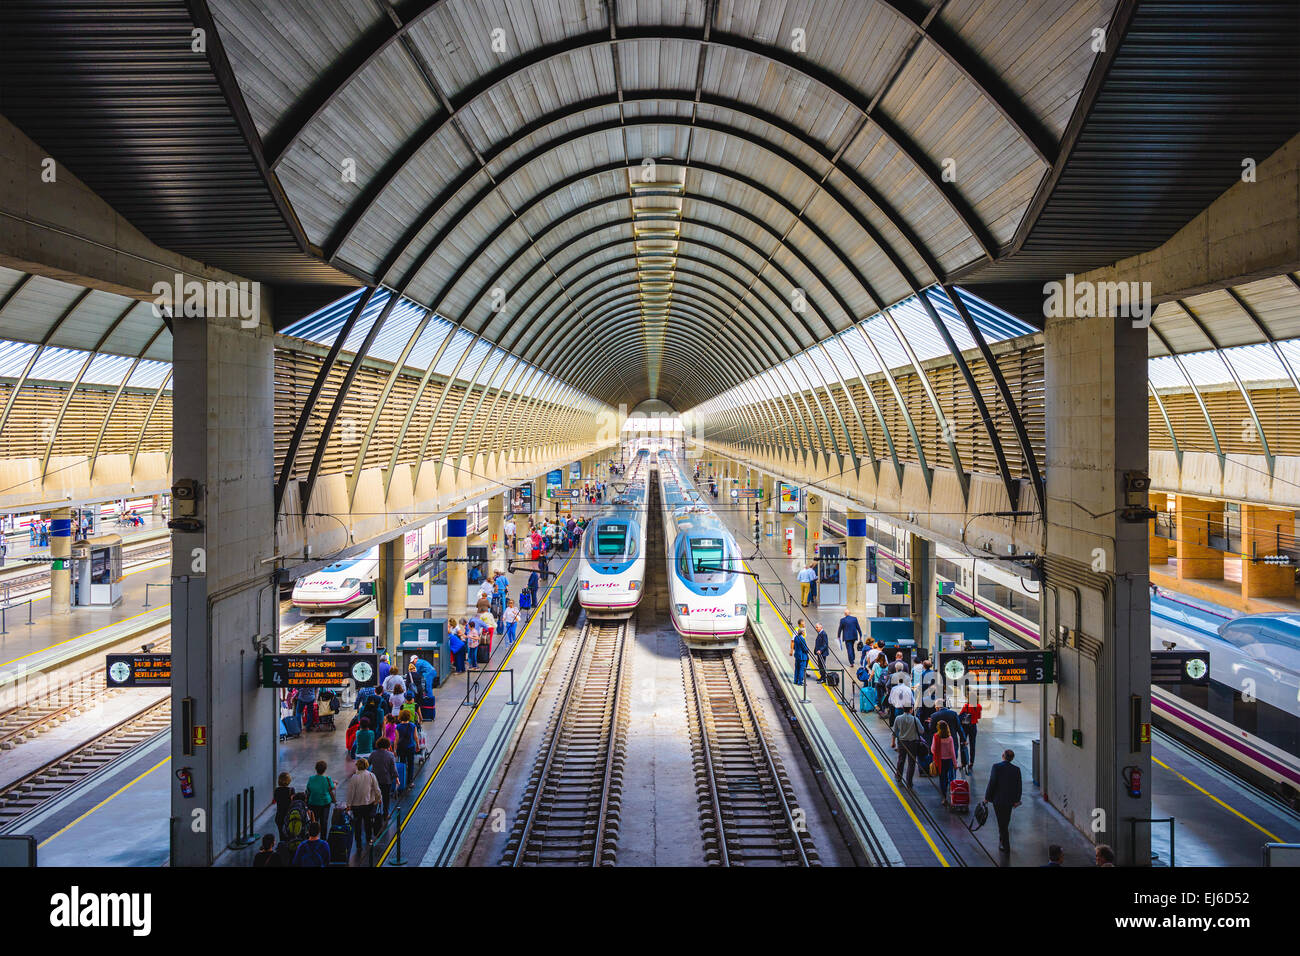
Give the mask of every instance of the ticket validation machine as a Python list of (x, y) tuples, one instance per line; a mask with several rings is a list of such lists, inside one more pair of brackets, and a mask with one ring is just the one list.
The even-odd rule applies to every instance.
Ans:
[(73, 605), (78, 606), (117, 606), (122, 600), (122, 539), (119, 535), (109, 534), (84, 539), (74, 542), (72, 550)]

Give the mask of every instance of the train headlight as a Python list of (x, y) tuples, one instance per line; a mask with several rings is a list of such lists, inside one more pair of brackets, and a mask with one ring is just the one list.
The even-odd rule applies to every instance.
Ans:
[(735, 607), (735, 614), (738, 616), (742, 616), (746, 615), (747, 611), (747, 604), (736, 604)]
[(641, 582), (633, 580), (628, 583), (629, 590), (634, 592), (639, 590)]
[(590, 582), (586, 580), (580, 580), (580, 586), (581, 590), (588, 590), (590, 587)]
[(679, 616), (689, 616), (689, 609), (688, 605), (684, 604), (676, 604), (676, 610)]

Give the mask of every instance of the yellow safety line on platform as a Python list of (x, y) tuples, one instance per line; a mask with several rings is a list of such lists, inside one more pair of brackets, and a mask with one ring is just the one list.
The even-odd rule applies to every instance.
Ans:
[(1156, 764), (1178, 777), (1194, 789), (1198, 791), (1242, 820), (1266, 835), (1274, 842), (1280, 843), (1285, 841), (1206, 790), (1182, 774), (1173, 769), (1153, 755), (1151, 759)]
[(79, 816), (42, 842), (38, 845), (38, 849), (42, 848), (84, 819), (89, 816), (161, 767), (172, 759), (169, 755), (106, 798)]
[[(415, 801), (398, 827), (398, 833), (402, 832), (466, 732), (472, 724), (480, 709), (479, 705), (488, 696), (506, 665), (521, 644), (531, 625), (539, 615), (534, 613), (516, 638), (510, 651), (497, 669), (487, 687), (479, 699), (479, 704), (474, 705), (469, 718), (458, 732), (446, 750)], [(547, 587), (541, 602), (546, 601), (572, 560), (572, 554), (555, 575), (555, 581)], [(376, 865), (383, 865), (396, 844), (397, 838), (395, 834)]]
[[(836, 707), (874, 765), (943, 867), (951, 866), (894, 782), (891, 772), (886, 771), (863, 737), (856, 723), (828, 686), (821, 685)], [(774, 614), (793, 639), (793, 631), (773, 603), (767, 590), (756, 578), (757, 586)], [(742, 561), (747, 570), (750, 570), (747, 563)]]
[(0, 667), (6, 667), (31, 656), (83, 639), (108, 628), (119, 626), (163, 608), (171, 606), (168, 604), (164, 604), (139, 613), (135, 615), (104, 625), (91, 631), (33, 651), (3, 663)]

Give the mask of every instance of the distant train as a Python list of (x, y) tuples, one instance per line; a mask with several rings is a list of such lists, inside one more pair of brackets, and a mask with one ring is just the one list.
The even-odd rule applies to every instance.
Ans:
[(589, 522), (583, 536), (578, 572), (580, 604), (591, 618), (613, 618), (629, 616), (639, 603), (644, 588), (647, 515), (649, 496), (650, 456), (648, 449), (641, 449), (630, 463), (623, 479), (627, 482), (626, 490), (614, 496), (609, 506)]
[[(1206, 631), (1203, 621), (1182, 619), (1158, 608), (1154, 615), (1198, 630), (1197, 638), (1178, 632), (1178, 649), (1210, 651), (1211, 670), (1209, 686), (1152, 687), (1152, 711), (1155, 721), (1184, 739), (1193, 738), (1200, 750), (1293, 805), (1300, 803), (1300, 614), (1242, 616)], [(996, 630), (1023, 645), (1040, 648), (1040, 583), (1029, 582), (1004, 566), (938, 544), (936, 550), (936, 578), (954, 585), (942, 599), (963, 611), (987, 618)], [(906, 530), (884, 518), (868, 518), (867, 537), (877, 546), (877, 554), (908, 575)], [(846, 528), (842, 513), (828, 513), (827, 528), (843, 536)], [(1152, 649), (1161, 650), (1161, 638), (1152, 630)]]
[[(336, 562), (297, 580), (293, 585), (292, 604), (304, 617), (337, 617), (348, 613), (373, 599), (362, 593), (362, 583), (378, 580), (379, 548), (375, 547), (361, 555)], [(428, 547), (446, 543), (446, 518), (435, 522), (406, 532), (404, 577), (413, 573), (426, 558)], [(486, 504), (467, 507), (468, 528), (471, 535), (480, 532), (486, 527)]]
[(667, 451), (659, 451), (657, 462), (666, 540), (666, 557), (670, 615), (674, 627), (690, 648), (735, 648), (748, 625), (748, 597), (739, 549), (732, 535), (705, 502), (675, 458)]

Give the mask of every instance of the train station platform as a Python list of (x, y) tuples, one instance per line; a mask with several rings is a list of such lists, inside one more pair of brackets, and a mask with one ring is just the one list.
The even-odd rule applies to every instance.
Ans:
[(124, 635), (169, 621), (169, 602), (170, 562), (164, 558), (123, 572), (122, 602), (112, 607), (73, 607), (68, 614), (56, 616), (49, 613), (48, 592), (25, 599), (3, 610), (4, 633), (0, 634), (0, 674), (17, 671), (30, 671), (47, 666), (66, 649), (93, 639), (97, 642), (111, 635)]
[[(1046, 861), (1047, 845), (1057, 843), (1066, 850), (1066, 865), (1092, 865), (1093, 843), (1044, 800), (1031, 765), (1034, 741), (1041, 734), (1041, 692), (1033, 687), (1020, 688), (1016, 701), (984, 698), (971, 789), (973, 802), (981, 799), (989, 768), (1006, 748), (1015, 751), (1026, 795), (1012, 817), (1012, 853), (999, 855), (994, 821), (973, 834), (965, 828), (970, 819), (943, 810), (937, 785), (918, 776), (915, 790), (909, 793), (894, 781), (889, 729), (878, 716), (856, 711), (858, 685), (835, 633), (842, 607), (798, 607), (795, 579), (800, 559), (786, 556), (767, 539), (747, 564), (761, 585), (756, 634), (774, 668), (785, 678), (783, 688), (839, 794), (860, 832), (888, 835), (874, 844), (884, 859), (907, 865), (987, 865), (1036, 866)], [(1153, 731), (1152, 820), (1163, 821), (1152, 826), (1152, 866), (1252, 866), (1260, 864), (1263, 843), (1300, 843), (1300, 814), (1244, 782), (1160, 731)], [(817, 667), (810, 665), (806, 691), (793, 685), (793, 662), (789, 652), (792, 617), (806, 620), (811, 648), (814, 622), (820, 620), (831, 638), (831, 665), (841, 671), (842, 695), (816, 682)], [(1242, 613), (1211, 602), (1179, 595), (1185, 607), (1156, 612), (1153, 627), (1173, 621), (1178, 612), (1221, 621)], [(719, 508), (745, 551), (753, 552), (749, 519)], [(995, 646), (1009, 649), (1018, 645), (1004, 636), (994, 635)], [(941, 616), (960, 616), (967, 612), (941, 604)], [(881, 565), (882, 581), (892, 578), (887, 561)]]
[[(45, 568), (45, 562), (31, 559), (50, 557), (50, 546), (32, 542), (29, 533), (25, 531), (11, 531), (3, 534), (7, 545), (4, 564), (0, 566), (0, 585), (9, 574), (21, 570)], [(141, 515), (143, 524), (138, 526), (130, 525), (119, 526), (112, 522), (102, 522), (92, 534), (96, 535), (117, 534), (122, 538), (124, 548), (135, 544), (166, 539), (170, 534), (166, 518), (156, 518), (146, 513)]]
[[(539, 589), (539, 604), (530, 618), (520, 621), (518, 638), (510, 645), (497, 633), (488, 663), (459, 673), (453, 671), (436, 693), (436, 718), (421, 725), (427, 745), (417, 760), (413, 783), (394, 799), (395, 810), (371, 852), (350, 861), (355, 865), (385, 865), (398, 859), (398, 819), (401, 832), (400, 858), (411, 865), (444, 866), (454, 862), (480, 803), (512, 736), (554, 640), (564, 625), (576, 593), (578, 557), (573, 553), (550, 556), (551, 580)], [(355, 709), (349, 701), (335, 717), (335, 730), (313, 730), (280, 742), (278, 770), (289, 773), (295, 789), (302, 789), (322, 759), (341, 796), (356, 763), (347, 757), (344, 740)], [(269, 793), (258, 795), (254, 834), (275, 833), (274, 812)], [(256, 846), (229, 850), (216, 860), (219, 866), (249, 865)], [(512, 601), (526, 584), (532, 566), (520, 555), (521, 566), (509, 575)], [(434, 618), (445, 618), (445, 610), (434, 608)], [(372, 605), (358, 614), (374, 616)]]

